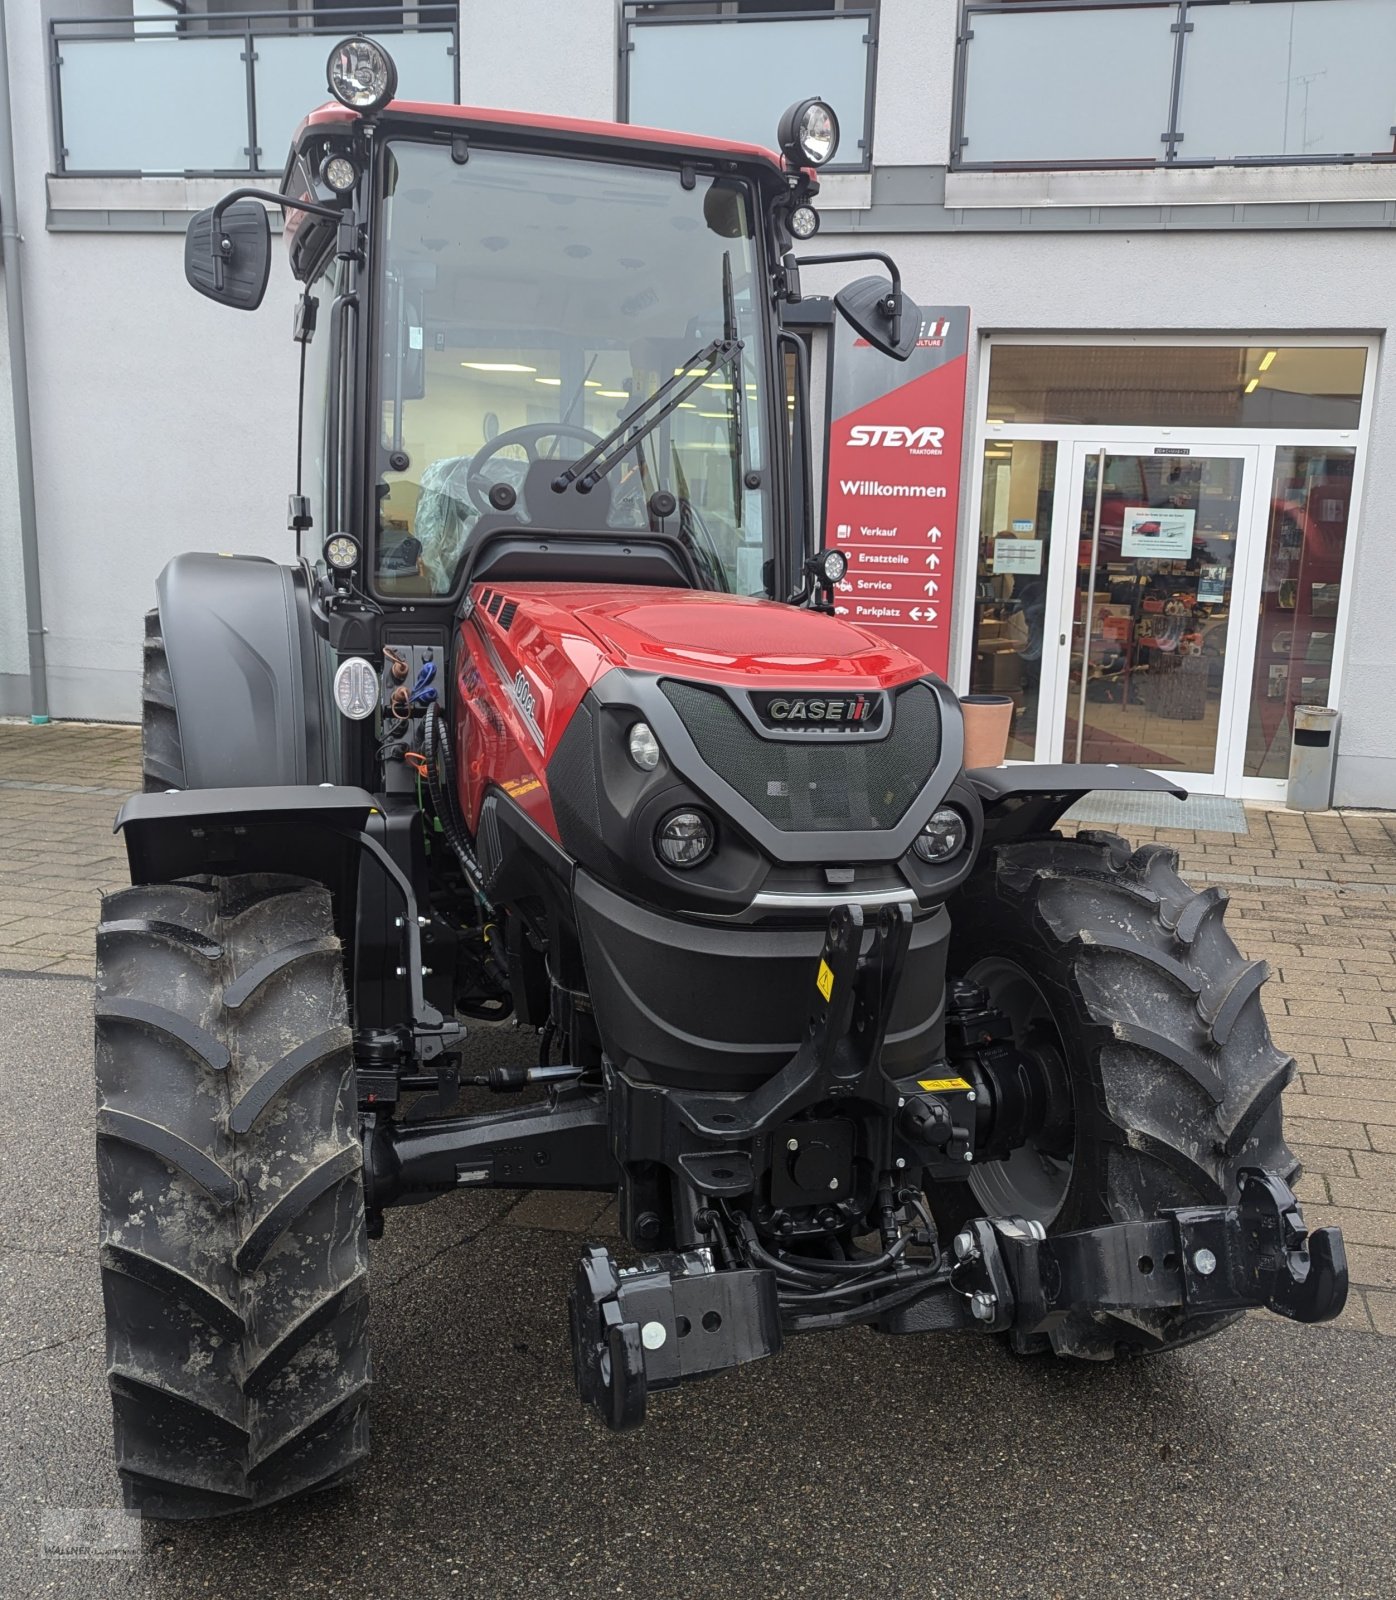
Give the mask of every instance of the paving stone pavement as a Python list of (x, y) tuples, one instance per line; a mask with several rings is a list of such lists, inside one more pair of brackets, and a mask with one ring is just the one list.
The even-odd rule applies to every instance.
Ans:
[[(1193, 884), (1222, 884), (1231, 896), (1227, 924), (1245, 956), (1270, 963), (1266, 1005), (1275, 1041), (1295, 1056), (1298, 1071), (1285, 1099), (1287, 1137), (1306, 1168), (1300, 1191), (1310, 1225), (1337, 1221), (1345, 1232), (1354, 1288), (1343, 1323), (1396, 1338), (1396, 814), (1299, 814), (1250, 808), (1248, 835), (1129, 828), (1132, 843), (1154, 840), (1177, 847), (1183, 873)], [(0, 972), (92, 977), (97, 894), (126, 882), (124, 854), (111, 823), (121, 798), (139, 786), (139, 732), (131, 726), (0, 723)], [(521, 1202), (531, 1225), (584, 1233), (596, 1210), (580, 1215), (576, 1203), (538, 1195)]]

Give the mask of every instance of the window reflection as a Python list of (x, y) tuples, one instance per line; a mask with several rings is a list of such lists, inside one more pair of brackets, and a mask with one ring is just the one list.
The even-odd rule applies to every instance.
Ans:
[(1354, 473), (1355, 450), (1329, 447), (1282, 447), (1277, 451), (1261, 594), (1256, 666), (1252, 682), (1245, 766), (1247, 777), (1283, 780), (1287, 775), (1295, 704), (1328, 705), (1342, 569)]
[(1034, 760), (1042, 668), (1050, 539), (1057, 447), (1055, 442), (1021, 441), (990, 444), (985, 448), (975, 604), (971, 688), (974, 693), (1010, 694), (1014, 701), (1014, 714), (1007, 755), (1010, 760)]

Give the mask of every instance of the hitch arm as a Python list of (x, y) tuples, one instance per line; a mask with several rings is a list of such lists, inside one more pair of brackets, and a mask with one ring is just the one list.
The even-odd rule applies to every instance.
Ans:
[(1296, 1197), (1281, 1178), (1256, 1167), (1239, 1173), (1240, 1197), (1236, 1206), (1177, 1209), (1156, 1218), (1044, 1237), (1040, 1226), (1013, 1219), (975, 1219), (955, 1240), (954, 1288), (969, 1299), (972, 1316), (986, 1331), (1047, 1331), (1071, 1311), (1177, 1310), (1196, 1315), (1260, 1307), (1305, 1324), (1326, 1321), (1340, 1315), (1349, 1292), (1346, 1258), (1340, 1230), (1331, 1226), (1307, 1231)]

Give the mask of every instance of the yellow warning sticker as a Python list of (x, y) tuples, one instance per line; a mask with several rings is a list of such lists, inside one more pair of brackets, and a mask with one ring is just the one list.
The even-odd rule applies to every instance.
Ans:
[(826, 960), (821, 959), (816, 980), (816, 985), (821, 995), (826, 1002), (830, 1000), (834, 984), (834, 975)]
[(952, 1077), (950, 1078), (918, 1080), (918, 1085), (924, 1092), (940, 1092), (960, 1090), (970, 1090), (971, 1084), (962, 1077)]

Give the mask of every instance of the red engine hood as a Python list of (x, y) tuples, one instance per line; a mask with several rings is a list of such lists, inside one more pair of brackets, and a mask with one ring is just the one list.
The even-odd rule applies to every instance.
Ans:
[(766, 600), (681, 589), (520, 583), (503, 586), (526, 619), (570, 658), (572, 665), (589, 684), (614, 665), (721, 683), (748, 684), (758, 679), (789, 688), (839, 686), (865, 690), (888, 687), (925, 674), (922, 662), (861, 628), (829, 616)]

